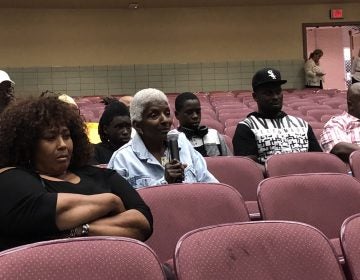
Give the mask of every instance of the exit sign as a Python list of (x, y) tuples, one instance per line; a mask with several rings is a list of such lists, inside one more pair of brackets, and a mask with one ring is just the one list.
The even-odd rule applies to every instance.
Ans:
[(330, 18), (333, 19), (343, 19), (343, 9), (331, 9), (330, 12)]

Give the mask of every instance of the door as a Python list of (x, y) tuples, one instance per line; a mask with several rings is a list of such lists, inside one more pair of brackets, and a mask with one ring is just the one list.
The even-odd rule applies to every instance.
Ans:
[(351, 66), (351, 58), (355, 51), (359, 49), (360, 43), (359, 37), (353, 36), (356, 34), (355, 30), (359, 30), (360, 24), (358, 25), (341, 25), (312, 24), (315, 26), (305, 26), (304, 32), (306, 36), (304, 44), (305, 52), (307, 58), (314, 49), (322, 49), (324, 54), (320, 61), (320, 65), (322, 69), (326, 74), (325, 76), (324, 89), (333, 89), (346, 90), (351, 81), (351, 76), (350, 72)]

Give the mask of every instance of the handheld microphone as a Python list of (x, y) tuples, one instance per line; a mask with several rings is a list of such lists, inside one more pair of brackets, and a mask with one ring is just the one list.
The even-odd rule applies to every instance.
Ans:
[(170, 156), (169, 160), (171, 160), (175, 159), (179, 161), (180, 161), (179, 151), (178, 142), (178, 138), (179, 134), (175, 131), (169, 131), (167, 135), (167, 144), (169, 148), (170, 154)]

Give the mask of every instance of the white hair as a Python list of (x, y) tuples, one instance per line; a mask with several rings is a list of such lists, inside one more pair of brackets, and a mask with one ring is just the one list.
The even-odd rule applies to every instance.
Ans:
[(130, 105), (129, 109), (130, 113), (131, 121), (138, 121), (138, 122), (142, 121), (145, 108), (149, 103), (155, 103), (164, 102), (164, 101), (168, 103), (168, 99), (166, 95), (161, 91), (157, 89), (152, 88), (149, 88), (138, 91), (135, 95)]

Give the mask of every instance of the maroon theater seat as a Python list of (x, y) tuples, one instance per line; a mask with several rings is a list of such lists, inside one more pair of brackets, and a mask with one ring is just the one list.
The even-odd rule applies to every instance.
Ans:
[(360, 214), (355, 214), (345, 220), (341, 228), (341, 244), (344, 254), (346, 266), (351, 275), (350, 279), (356, 280), (360, 280)]
[(306, 113), (310, 110), (319, 110), (326, 111), (327, 109), (332, 110), (333, 110), (331, 106), (327, 105), (322, 105), (314, 103), (311, 105), (307, 105), (298, 107), (297, 110), (298, 110), (304, 115), (310, 115)]
[(230, 150), (233, 155), (233, 149), (232, 138), (227, 135), (223, 134), (222, 133), (222, 137), (223, 137), (225, 142), (227, 146)]
[[(315, 109), (315, 108), (307, 111), (306, 114), (313, 117), (319, 121), (322, 121), (322, 117), (326, 115), (339, 115), (343, 113), (344, 112), (340, 109)], [(321, 105), (324, 106), (326, 105)]]
[(221, 279), (232, 280), (290, 280), (330, 280), (344, 280), (345, 277), (328, 239), (318, 230), (311, 226), (299, 223), (281, 221), (255, 222), (226, 224), (201, 228), (188, 233), (181, 238), (176, 247), (175, 258), (175, 267), (178, 280), (217, 280)]
[(62, 239), (35, 243), (14, 248), (0, 253), (0, 279), (15, 280), (49, 279), (58, 280), (68, 280), (72, 279), (83, 280), (93, 280), (102, 279), (113, 280), (117, 279), (130, 280), (136, 279), (153, 280), (164, 280), (165, 276), (160, 263), (153, 250), (143, 243), (134, 239), (118, 237), (89, 237), (85, 238)]
[(225, 127), (224, 134), (228, 136), (232, 139), (235, 133), (237, 126), (238, 125), (232, 125), (234, 126)]
[(202, 227), (222, 223), (249, 221), (249, 216), (244, 202), (240, 194), (232, 187), (224, 184), (214, 183), (199, 183), (187, 184), (172, 184), (142, 188), (138, 192), (151, 209), (154, 219), (154, 231), (152, 235), (146, 243), (155, 250), (161, 261), (164, 262), (172, 258), (176, 244), (180, 237), (187, 232)]
[(222, 134), (224, 129), (224, 125), (218, 121), (214, 119), (207, 119), (202, 118), (201, 123), (201, 125), (203, 125), (207, 126), (216, 130), (221, 134)]
[(343, 161), (333, 154), (321, 152), (302, 152), (298, 153), (294, 153), (280, 154), (273, 155), (268, 158), (265, 163), (265, 169), (267, 177), (295, 174), (312, 173), (347, 173), (348, 171), (346, 164)]
[(293, 109), (297, 110), (299, 107), (304, 106), (314, 105), (314, 102), (310, 100), (303, 100), (299, 101), (295, 101), (286, 103), (286, 105), (292, 108)]
[(339, 241), (339, 233), (341, 225), (346, 218), (360, 212), (360, 182), (348, 175), (337, 173), (310, 173), (303, 174), (283, 176), (267, 178), (259, 184), (258, 193), (258, 201), (263, 220), (285, 220), (301, 222), (309, 224), (321, 230), (332, 242), (337, 251), (337, 255), (341, 258), (342, 254)]
[(251, 219), (255, 220), (260, 218), (260, 213), (257, 202), (257, 189), (258, 185), (264, 178), (262, 171), (254, 161), (246, 157), (234, 156), (228, 156), (226, 157), (205, 157), (206, 162), (209, 170), (221, 183), (227, 184), (233, 186), (242, 196), (245, 201), (247, 207), (250, 214)]
[(349, 162), (350, 168), (352, 172), (352, 175), (359, 180), (360, 180), (360, 151), (355, 151), (351, 153), (349, 157)]

